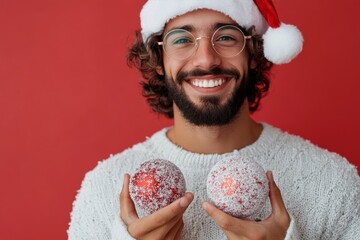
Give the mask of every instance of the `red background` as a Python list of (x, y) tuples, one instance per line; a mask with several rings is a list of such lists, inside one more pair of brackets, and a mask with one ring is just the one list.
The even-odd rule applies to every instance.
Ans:
[[(161, 127), (171, 125), (169, 121), (152, 114), (140, 94), (139, 75), (136, 70), (127, 68), (125, 59), (126, 49), (130, 45), (134, 30), (139, 28), (138, 14), (144, 1), (109, 0), (97, 1), (1, 0), (0, 5), (0, 187), (0, 230), (2, 239), (65, 239), (72, 203), (85, 173), (110, 154), (119, 152), (150, 135)], [(353, 0), (336, 1), (332, 0), (317, 0), (295, 1), (273, 0), (284, 22), (296, 24), (302, 31), (305, 38), (304, 52), (290, 64), (276, 67), (274, 71), (271, 92), (263, 101), (261, 110), (253, 116), (258, 120), (268, 122), (285, 130), (302, 136), (321, 146), (344, 155), (355, 165), (360, 166), (359, 132), (359, 53), (360, 32), (358, 25), (359, 1)]]

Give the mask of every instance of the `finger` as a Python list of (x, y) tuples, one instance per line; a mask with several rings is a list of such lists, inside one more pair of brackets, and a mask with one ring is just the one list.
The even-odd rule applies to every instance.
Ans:
[(182, 219), (179, 229), (178, 227), (178, 229), (174, 238), (176, 240), (180, 240), (182, 235), (182, 231), (184, 227), (184, 223)]
[(176, 239), (176, 237), (178, 234), (179, 231), (180, 233), (182, 232), (178, 230), (181, 230), (183, 225), (183, 221), (182, 218), (178, 218), (180, 219), (177, 219), (177, 221), (171, 229), (166, 235), (164, 239), (172, 240)]
[(165, 207), (160, 209), (157, 211), (141, 219), (142, 224), (141, 229), (137, 229), (134, 231), (141, 231), (143, 235), (144, 234), (162, 226), (168, 224), (166, 223), (170, 222), (179, 217), (182, 217), (182, 215), (192, 201), (193, 199), (193, 194), (188, 192), (184, 196)]
[(280, 190), (277, 186), (273, 178), (273, 174), (272, 171), (268, 171), (266, 174), (268, 178), (270, 191), (269, 195), (273, 213), (280, 213), (284, 211), (284, 210), (286, 211), (285, 205), (283, 200), (282, 197)]
[(207, 202), (202, 202), (202, 206), (210, 217), (224, 230), (230, 230), (236, 225), (237, 228), (241, 228), (243, 225), (244, 220), (238, 219), (231, 216), (222, 211), (217, 208), (212, 204)]
[(271, 171), (268, 171), (267, 174), (269, 180), (270, 194), (270, 200), (272, 208), (272, 213), (269, 217), (270, 220), (274, 216), (280, 224), (285, 228), (283, 229), (287, 229), (289, 225), (291, 220), (282, 197), (280, 189), (277, 186), (273, 178), (273, 175)]
[[(154, 227), (152, 223), (148, 221), (144, 222), (141, 218), (137, 224), (133, 224), (128, 227), (128, 231), (133, 238), (138, 239), (147, 236), (148, 234), (151, 235), (151, 239), (168, 239), (168, 238), (164, 236), (167, 236), (178, 222), (182, 219), (182, 215), (179, 215), (170, 221), (165, 224), (158, 227)], [(145, 229), (151, 229), (150, 231)]]
[(135, 221), (139, 219), (135, 206), (130, 196), (129, 191), (130, 174), (125, 174), (124, 177), (123, 187), (121, 192), (120, 195), (120, 216), (126, 225), (128, 225)]
[(178, 216), (183, 213), (192, 201), (193, 199), (193, 194), (188, 192), (184, 196), (165, 207), (160, 209), (154, 214), (147, 216), (148, 220), (158, 224), (158, 226), (164, 225), (167, 222)]

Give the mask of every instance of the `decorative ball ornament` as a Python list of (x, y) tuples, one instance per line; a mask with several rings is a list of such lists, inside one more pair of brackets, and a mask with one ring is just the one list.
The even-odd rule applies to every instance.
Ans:
[(282, 23), (279, 18), (272, 0), (147, 0), (142, 9), (140, 14), (141, 26), (141, 30), (143, 41), (146, 42), (151, 34), (162, 32), (166, 23), (172, 19), (198, 9), (208, 9), (220, 12), (228, 16), (245, 29), (249, 29), (254, 26), (257, 34), (262, 35), (264, 42), (264, 55), (269, 61), (275, 64), (282, 64), (290, 62), (294, 58), (302, 51), (303, 43), (303, 38), (301, 33), (295, 26)]
[(131, 198), (138, 207), (142, 209), (148, 214), (150, 214), (157, 210), (166, 206), (183, 196), (186, 191), (186, 185), (184, 177), (180, 169), (173, 163), (167, 160), (159, 159), (145, 161), (137, 168), (135, 173), (131, 177), (129, 186)]
[(264, 169), (256, 162), (246, 158), (238, 156), (235, 157), (225, 158), (214, 165), (209, 174), (207, 180), (207, 195), (211, 202), (221, 210), (235, 217), (246, 219), (251, 219), (262, 210), (269, 193), (269, 188), (268, 181)]

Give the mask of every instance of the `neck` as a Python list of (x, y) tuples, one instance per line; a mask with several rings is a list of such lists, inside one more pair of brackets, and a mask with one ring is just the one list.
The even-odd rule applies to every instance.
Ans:
[(250, 114), (248, 109), (248, 105), (245, 101), (239, 112), (239, 113), (231, 123), (221, 126), (196, 126), (190, 123), (185, 119), (183, 117), (178, 109), (174, 105), (174, 127), (168, 131), (168, 137), (172, 142), (186, 150), (194, 153), (211, 154), (221, 154), (234, 151), (232, 150), (240, 149), (251, 144), (257, 140), (260, 135), (262, 130), (262, 126), (251, 119)]

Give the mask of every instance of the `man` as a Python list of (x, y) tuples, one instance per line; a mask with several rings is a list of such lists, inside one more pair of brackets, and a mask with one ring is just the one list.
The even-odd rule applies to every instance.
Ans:
[[(302, 38), (300, 32), (293, 26), (280, 23), (271, 1), (235, 0), (229, 1), (211, 0), (148, 0), (141, 13), (142, 31), (129, 53), (129, 62), (139, 68), (145, 79), (143, 83), (144, 95), (154, 111), (174, 118), (174, 126), (161, 130), (145, 141), (101, 163), (92, 171), (87, 174), (74, 204), (68, 239), (273, 239), (360, 239), (360, 180), (355, 168), (339, 155), (323, 150), (300, 138), (281, 131), (265, 123), (257, 123), (249, 116), (258, 106), (262, 97), (269, 88), (268, 74), (273, 64), (287, 63), (301, 51)], [(256, 161), (267, 171), (270, 191), (269, 200), (260, 213), (252, 220), (235, 218), (223, 212), (207, 201), (206, 190), (206, 178), (212, 166), (223, 157), (240, 155)], [(147, 216), (141, 209), (137, 209), (129, 195), (129, 176), (143, 161), (160, 158), (170, 160), (179, 167), (185, 176), (188, 191), (182, 198)]]

